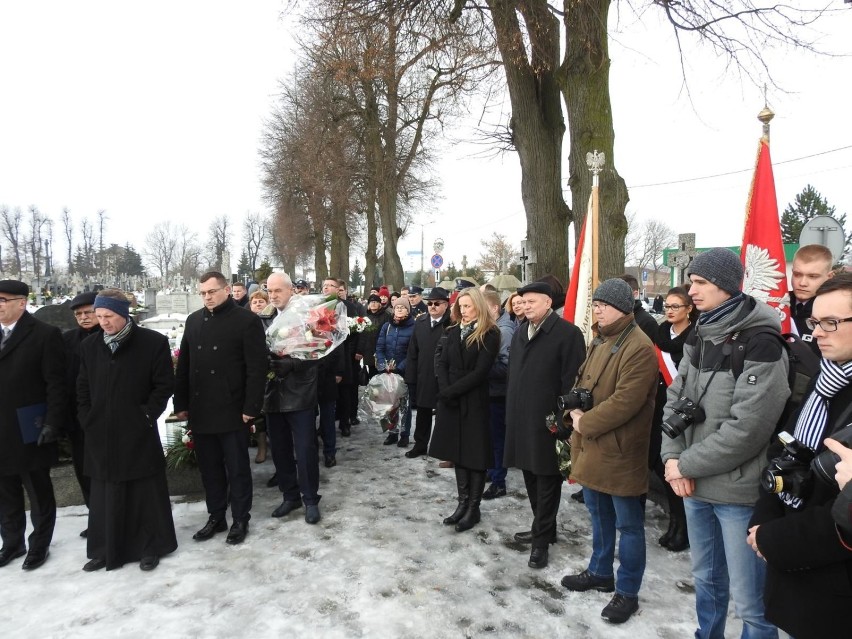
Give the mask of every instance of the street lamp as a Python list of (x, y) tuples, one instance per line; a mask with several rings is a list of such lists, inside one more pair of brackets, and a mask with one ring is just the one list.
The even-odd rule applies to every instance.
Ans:
[(426, 225), (430, 225), (435, 223), (434, 220), (424, 224), (420, 222), (421, 230), (421, 266), (419, 276), (419, 284), (422, 288), (424, 284), (424, 266), (425, 252), (424, 233), (424, 229)]

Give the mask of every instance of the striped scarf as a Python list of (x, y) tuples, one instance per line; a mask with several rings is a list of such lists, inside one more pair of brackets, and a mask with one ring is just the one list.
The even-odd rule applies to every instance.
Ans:
[(124, 342), (132, 330), (133, 324), (132, 320), (128, 320), (124, 327), (118, 332), (112, 335), (109, 335), (104, 332), (103, 337), (105, 343), (112, 353), (114, 354), (122, 342)]
[(719, 306), (709, 311), (702, 312), (698, 319), (698, 325), (704, 325), (711, 324), (719, 321), (733, 312), (736, 307), (743, 301), (744, 296), (741, 292), (727, 300)]
[[(805, 402), (799, 415), (793, 434), (795, 438), (815, 452), (821, 443), (828, 420), (828, 413), (831, 399), (852, 383), (852, 361), (842, 364), (822, 358), (821, 363), (821, 369), (814, 388)], [(794, 508), (800, 508), (803, 504), (802, 500), (787, 493), (781, 493), (779, 496), (784, 503)]]

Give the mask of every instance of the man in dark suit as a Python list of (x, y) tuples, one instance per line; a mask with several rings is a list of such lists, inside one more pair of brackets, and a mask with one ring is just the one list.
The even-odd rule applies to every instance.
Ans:
[(252, 502), (252, 480), (248, 449), (250, 427), (248, 423), (261, 414), (267, 370), (267, 356), (265, 336), (261, 320), (249, 310), (238, 306), (230, 296), (230, 287), (221, 273), (211, 271), (201, 276), (198, 287), (205, 307), (189, 315), (181, 344), (176, 371), (174, 406), (177, 418), (189, 420), (206, 497), (209, 520), (193, 537), (196, 541), (204, 541), (227, 528), (226, 512), (229, 501), (233, 522), (226, 540), (229, 544), (240, 544), (247, 534)]
[(820, 286), (833, 276), (832, 266), (833, 258), (831, 252), (826, 246), (814, 244), (799, 247), (794, 256), (792, 267), (791, 288), (789, 294), (792, 319), (802, 340), (808, 344), (817, 356), (821, 356), (820, 350), (812, 331), (807, 324), (807, 320), (811, 318), (815, 295)]
[[(65, 361), (61, 331), (36, 319), (25, 310), (29, 287), (20, 281), (2, 280), (0, 284), (0, 390), (0, 517), (0, 534), (3, 544), (0, 550), (0, 567), (27, 553), (22, 568), (28, 570), (41, 566), (47, 558), (56, 520), (56, 505), (50, 475), (50, 466), (57, 461), (57, 448), (55, 444), (66, 408)], [(29, 553), (24, 538), (26, 527), (24, 489), (30, 501), (33, 530), (29, 537)]]
[(449, 318), (449, 292), (442, 288), (436, 286), (430, 293), (426, 301), (427, 312), (416, 319), (412, 336), (409, 342), (405, 380), (412, 392), (412, 400), (417, 409), (416, 416), (413, 448), (404, 455), (409, 458), (415, 458), (427, 453), (432, 427), (432, 417), (437, 404), (438, 389), (435, 368), (435, 352), (438, 341), (446, 328)]

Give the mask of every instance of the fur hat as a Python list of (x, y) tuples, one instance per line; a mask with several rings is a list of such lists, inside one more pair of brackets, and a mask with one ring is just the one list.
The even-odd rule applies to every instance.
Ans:
[(744, 272), (740, 258), (730, 249), (717, 247), (705, 252), (699, 253), (687, 268), (687, 276), (694, 274), (707, 280), (732, 296), (737, 295), (741, 290)]
[(597, 287), (593, 294), (593, 301), (599, 301), (607, 304), (615, 308), (625, 314), (629, 314), (633, 312), (634, 304), (633, 292), (629, 284), (620, 278), (613, 278), (604, 281)]

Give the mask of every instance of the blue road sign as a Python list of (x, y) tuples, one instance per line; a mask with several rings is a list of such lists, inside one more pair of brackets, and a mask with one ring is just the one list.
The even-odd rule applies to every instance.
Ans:
[(443, 257), (439, 254), (434, 254), (431, 258), (430, 262), (431, 262), (432, 267), (436, 269), (440, 269), (443, 265)]

